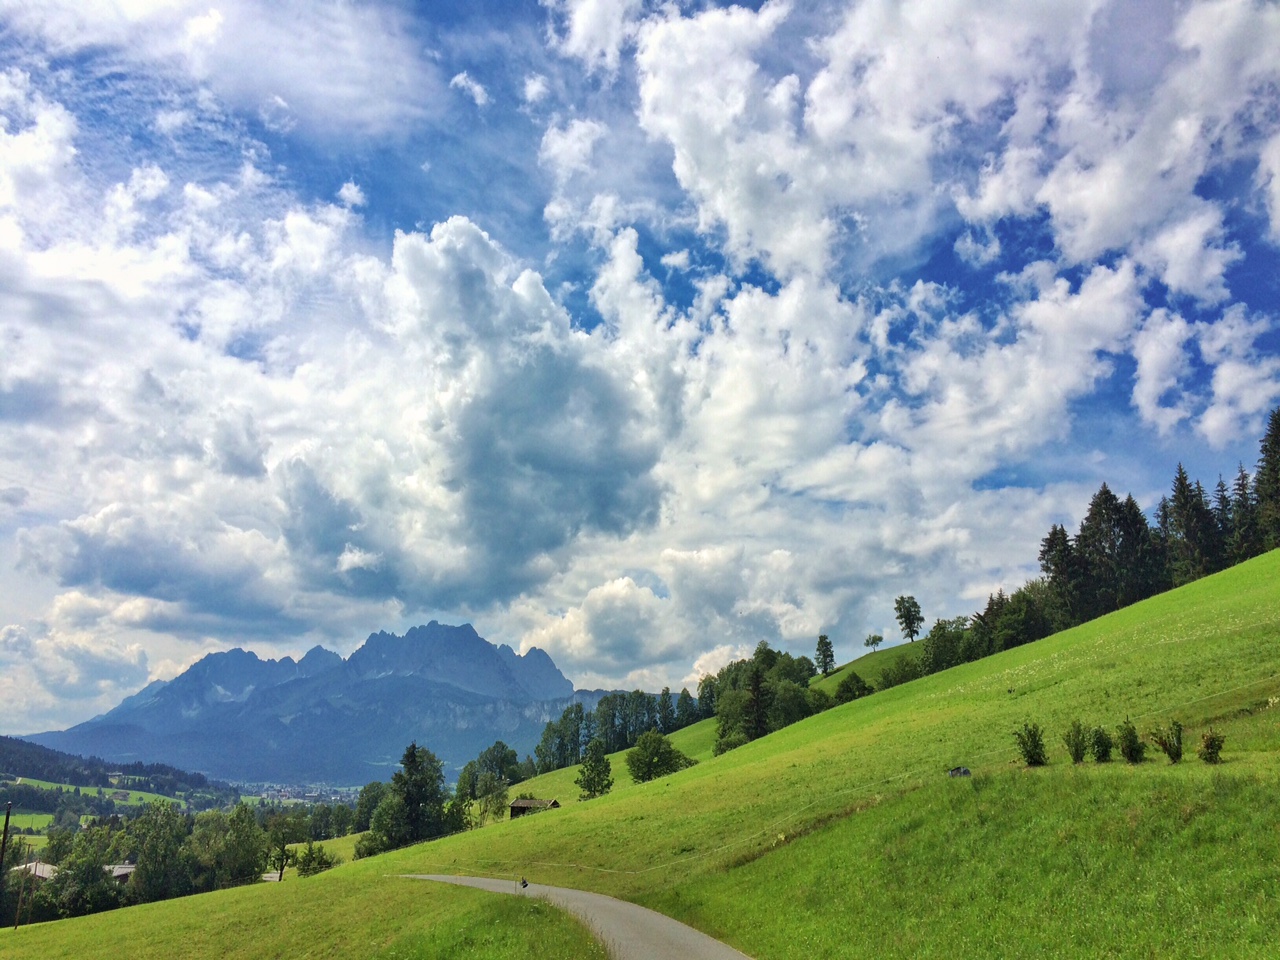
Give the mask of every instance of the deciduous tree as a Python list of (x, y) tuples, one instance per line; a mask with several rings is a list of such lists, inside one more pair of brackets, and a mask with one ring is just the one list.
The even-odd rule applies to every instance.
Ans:
[(626, 754), (626, 761), (633, 780), (639, 784), (677, 771), (693, 765), (697, 762), (686, 756), (672, 745), (665, 735), (652, 730), (640, 736), (635, 746)]
[(914, 597), (904, 595), (896, 598), (894, 606), (895, 616), (903, 635), (913, 642), (922, 627), (924, 620), (920, 606)]

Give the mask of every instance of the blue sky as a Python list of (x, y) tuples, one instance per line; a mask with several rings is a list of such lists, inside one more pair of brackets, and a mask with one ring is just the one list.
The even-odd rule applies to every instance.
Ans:
[(3, 733), (67, 726), (213, 651), (240, 645), (277, 657), (320, 643), (347, 654), (374, 630), (469, 620), (491, 641), (545, 648), (580, 686), (680, 687), (763, 641), (804, 653), (826, 632), (847, 660), (871, 631), (896, 639), (892, 598), (912, 592), (929, 618), (963, 614), (1036, 574), (1037, 543), (1054, 521), (1074, 526), (1101, 481), (1153, 507), (1180, 461), (1208, 485), (1255, 460), (1264, 417), (1280, 400), (1280, 7), (1250, 2), (770, 2), (741, 6), (620, 0), (451, 3), (0, 0), (0, 690)]

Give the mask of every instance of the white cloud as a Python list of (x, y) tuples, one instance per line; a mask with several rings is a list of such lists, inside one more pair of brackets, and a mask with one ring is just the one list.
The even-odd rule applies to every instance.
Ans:
[(597, 121), (574, 119), (562, 128), (554, 126), (548, 128), (542, 140), (539, 152), (539, 161), (553, 172), (557, 180), (562, 183), (575, 173), (590, 170), (592, 155), (597, 142), (606, 134), (606, 127)]
[(1228, 309), (1216, 323), (1197, 325), (1197, 338), (1203, 359), (1213, 367), (1211, 399), (1196, 428), (1214, 447), (1220, 447), (1246, 427), (1260, 433), (1265, 414), (1280, 401), (1280, 357), (1260, 350), (1257, 341), (1266, 334), (1275, 332), (1275, 319), (1249, 315), (1243, 306), (1236, 305)]
[(1000, 256), (1001, 248), (998, 238), (989, 233), (984, 236), (971, 230), (960, 235), (954, 245), (954, 250), (961, 260), (975, 267), (983, 267), (995, 261)]
[(449, 86), (454, 89), (458, 89), (470, 96), (477, 106), (484, 107), (490, 102), (490, 98), (485, 88), (478, 82), (471, 78), (467, 72), (463, 71), (455, 75), (450, 81)]
[[(537, 50), (494, 73), (475, 37), (453, 86), (483, 106), (493, 85), (524, 77), (523, 105), (486, 110), (480, 136), (519, 146), (522, 207), (482, 223), (478, 214), (390, 232), (431, 208), (475, 210), (474, 195), (447, 196), (458, 169), (501, 179), (469, 132), (423, 145), (424, 119), (454, 95), (423, 48), (405, 7), (324, 3), (287, 36), (297, 5), (0, 6), (7, 25), (51, 58), (106, 55), (134, 83), (161, 87), (135, 115), (157, 132), (146, 152), (112, 154), (120, 130), (54, 101), (40, 64), (0, 74), (0, 456), (0, 555), (25, 597), (0, 599), (0, 656), (25, 664), (0, 694), (51, 726), (102, 708), (146, 676), (170, 675), (199, 651), (244, 642), (300, 650), (319, 640), (347, 650), (371, 629), (466, 617), (495, 640), (548, 647), (579, 683), (679, 685), (766, 640), (808, 654), (822, 631), (850, 658), (867, 631), (892, 635), (892, 597), (912, 591), (931, 615), (956, 615), (1035, 574), (1035, 546), (1049, 523), (1078, 516), (1098, 478), (1119, 462), (1150, 494), (1166, 481), (1139, 463), (1145, 450), (1194, 430), (1235, 454), (1279, 397), (1273, 310), (1232, 288), (1235, 265), (1254, 265), (1249, 210), (1278, 210), (1273, 8), (1232, 2), (1178, 6), (1140, 44), (1143, 16), (1071, 3), (930, 6), (869, 1), (839, 11), (771, 1), (757, 8), (555, 2), (556, 60)], [(326, 179), (353, 155), (330, 142), (316, 165), (303, 140), (402, 135), (417, 159), (432, 153), (431, 206), (422, 206), (421, 180), (392, 197)], [(294, 131), (287, 163), (248, 137), (264, 108), (268, 122)], [(1125, 451), (1086, 433), (1091, 415), (1127, 431)], [(949, 251), (969, 265), (955, 288)]]
[(563, 35), (552, 34), (555, 45), (565, 55), (581, 59), (590, 71), (602, 70), (610, 74), (617, 70), (622, 49), (634, 35), (637, 17), (643, 6), (643, 0), (540, 0), (563, 24)]
[(358, 185), (351, 181), (346, 181), (338, 191), (338, 197), (343, 205), (351, 208), (364, 206), (367, 201), (364, 192)]
[(1273, 241), (1280, 246), (1280, 133), (1270, 139), (1260, 153), (1260, 160), (1257, 177), (1259, 187), (1263, 192), (1265, 204), (1270, 216), (1270, 234)]
[(1137, 368), (1132, 398), (1143, 420), (1155, 426), (1161, 435), (1165, 435), (1189, 415), (1184, 396), (1177, 396), (1172, 404), (1162, 402), (1167, 395), (1178, 388), (1179, 383), (1189, 370), (1190, 362), (1185, 346), (1193, 338), (1193, 328), (1180, 316), (1162, 308), (1152, 312), (1134, 338), (1134, 352)]
[(525, 77), (522, 92), (524, 101), (529, 104), (535, 104), (541, 102), (548, 94), (550, 90), (548, 80), (543, 74), (531, 73)]
[(432, 64), (422, 57), (408, 17), (400, 8), (385, 4), (349, 4), (334, 0), (312, 3), (290, 0), (269, 4), (227, 0), (212, 8), (199, 0), (176, 0), (155, 4), (82, 3), (77, 0), (52, 0), (38, 4), (5, 2), (0, 11), (11, 27), (38, 38), (50, 48), (66, 55), (107, 46), (151, 70), (179, 69), (189, 81), (210, 87), (222, 100), (238, 108), (262, 111), (271, 124), (300, 123), (311, 135), (334, 129), (377, 136), (392, 133), (408, 121), (432, 115), (443, 84)]

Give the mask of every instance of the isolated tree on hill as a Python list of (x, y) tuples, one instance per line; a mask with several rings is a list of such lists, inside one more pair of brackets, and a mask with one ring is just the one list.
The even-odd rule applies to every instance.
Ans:
[(823, 634), (818, 636), (815, 659), (816, 666), (825, 678), (835, 669), (835, 659), (832, 644), (827, 635)]
[(883, 635), (873, 633), (868, 635), (864, 641), (864, 646), (870, 648), (874, 652), (884, 641)]
[(894, 606), (896, 619), (904, 636), (913, 642), (922, 627), (924, 620), (920, 606), (914, 597), (904, 595), (896, 598)]
[(606, 755), (604, 741), (597, 737), (587, 744), (580, 772), (574, 783), (581, 789), (580, 799), (587, 800), (609, 793), (613, 784), (611, 764)]
[(636, 744), (626, 755), (626, 761), (633, 780), (639, 784), (677, 771), (693, 765), (697, 762), (688, 757), (672, 745), (666, 736), (652, 730), (640, 736)]

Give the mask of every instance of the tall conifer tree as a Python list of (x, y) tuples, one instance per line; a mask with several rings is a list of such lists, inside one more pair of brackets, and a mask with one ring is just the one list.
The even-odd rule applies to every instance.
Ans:
[(1254, 480), (1259, 532), (1263, 549), (1268, 550), (1280, 547), (1280, 406), (1270, 413), (1267, 430), (1261, 442), (1261, 454), (1258, 464), (1258, 470)]

